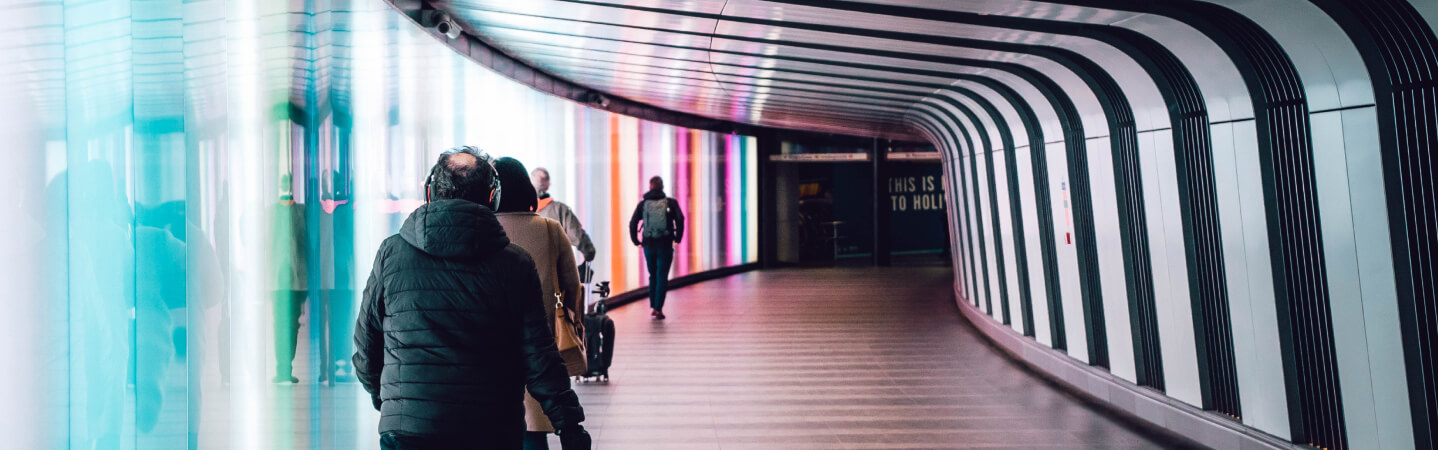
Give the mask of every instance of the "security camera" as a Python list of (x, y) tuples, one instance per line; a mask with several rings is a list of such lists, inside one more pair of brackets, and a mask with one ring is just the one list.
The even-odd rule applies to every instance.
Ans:
[(445, 16), (442, 21), (435, 26), (436, 30), (450, 39), (454, 39), (459, 37), (463, 30), (452, 18)]
[(586, 93), (583, 99), (585, 103), (598, 106), (601, 108), (607, 108), (609, 105), (609, 99), (601, 93), (591, 91)]
[(450, 39), (455, 39), (459, 37), (464, 29), (451, 17), (438, 11), (430, 10), (426, 10), (421, 13), (420, 21), (422, 26), (427, 28), (431, 28)]

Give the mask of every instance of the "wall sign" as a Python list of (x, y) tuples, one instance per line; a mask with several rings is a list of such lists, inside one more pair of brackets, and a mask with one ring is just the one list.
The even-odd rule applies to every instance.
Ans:
[(944, 197), (940, 184), (939, 175), (913, 175), (911, 176), (891, 176), (888, 181), (888, 190), (892, 212), (921, 211), (942, 211), (944, 207)]
[(885, 181), (891, 220), (890, 235), (892, 251), (900, 253), (942, 251), (947, 241), (946, 197), (943, 188), (942, 166), (936, 162), (932, 163), (917, 163), (895, 164), (887, 167), (888, 177)]

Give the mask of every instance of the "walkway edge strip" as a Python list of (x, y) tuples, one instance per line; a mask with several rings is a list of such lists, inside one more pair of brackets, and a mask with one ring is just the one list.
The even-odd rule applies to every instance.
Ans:
[(956, 291), (956, 304), (962, 316), (970, 323), (998, 350), (1043, 378), (1088, 402), (1105, 409), (1138, 425), (1210, 448), (1233, 449), (1301, 449), (1309, 447), (1295, 445), (1261, 431), (1221, 417), (1118, 378), (1100, 368), (1090, 366), (1061, 352), (1041, 345), (990, 318), (976, 307), (961, 299), (963, 295)]
[[(755, 262), (704, 271), (670, 279), (666, 288), (670, 291), (702, 282), (760, 269), (762, 264)], [(648, 297), (648, 284), (629, 291), (613, 295), (605, 300), (606, 308), (611, 309), (631, 303)]]

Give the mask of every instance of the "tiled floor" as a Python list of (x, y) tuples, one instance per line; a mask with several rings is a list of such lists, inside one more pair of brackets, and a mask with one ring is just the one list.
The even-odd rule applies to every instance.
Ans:
[[(651, 321), (646, 300), (610, 312), (618, 328), (616, 359), (609, 384), (577, 384), (598, 449), (954, 448), (959, 447), (1060, 448), (1157, 448), (1166, 446), (1091, 409), (1032, 376), (993, 350), (960, 316), (952, 302), (950, 270), (944, 268), (906, 267), (885, 269), (799, 269), (749, 273), (707, 282), (671, 292), (665, 321)], [(164, 417), (154, 429), (133, 437), (140, 448), (184, 448), (188, 426), (193, 426), (199, 448), (376, 449), (376, 415), (357, 383), (315, 384), (313, 331), (306, 319), (296, 366), (297, 385), (270, 384), (268, 342), (253, 343), (246, 370), (236, 370), (233, 384), (221, 385), (213, 351), (195, 348), (200, 388), (185, 396), (183, 361), (167, 379), (174, 386), (164, 397)]]
[(991, 348), (960, 317), (953, 303), (949, 269), (907, 267), (887, 269), (815, 269), (756, 272), (707, 282), (671, 292), (664, 321), (651, 321), (646, 300), (610, 312), (617, 323), (616, 356), (611, 383), (577, 385), (589, 418), (587, 423), (599, 449), (888, 448), (1012, 447), (1017, 448), (1160, 448), (1164, 445), (1076, 401), (1024, 371)]

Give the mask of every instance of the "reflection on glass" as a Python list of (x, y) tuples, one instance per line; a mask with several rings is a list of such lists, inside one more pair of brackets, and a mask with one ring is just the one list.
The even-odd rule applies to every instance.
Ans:
[(19, 448), (375, 448), (377, 415), (355, 381), (349, 364), (357, 295), (378, 246), (422, 201), (422, 177), (440, 150), (469, 143), (552, 172), (550, 193), (573, 208), (597, 247), (596, 276), (622, 291), (640, 288), (646, 277), (641, 251), (628, 244), (626, 223), (650, 176), (662, 176), (689, 216), (686, 238), (676, 251), (673, 277), (757, 260), (756, 143), (751, 137), (691, 130), (613, 114), (540, 94), (466, 60), (377, 0), (89, 0), (10, 4), (0, 19), (0, 140), (12, 148), (0, 170), (7, 215), (0, 223), (0, 280), (8, 289), (0, 324), (13, 345), (12, 366), (26, 369), (0, 371), (0, 394), (12, 402), (0, 418), (0, 435)]

